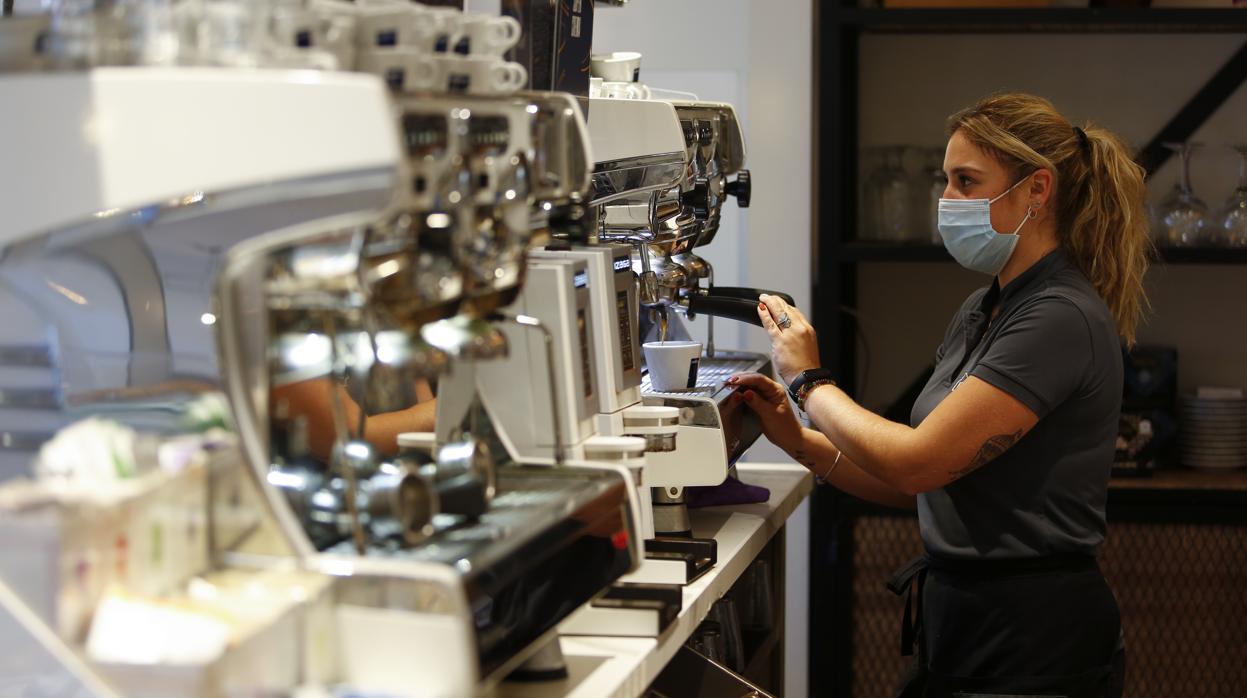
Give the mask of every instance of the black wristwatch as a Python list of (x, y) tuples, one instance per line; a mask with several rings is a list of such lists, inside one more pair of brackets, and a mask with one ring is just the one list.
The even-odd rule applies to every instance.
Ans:
[(792, 382), (788, 387), (788, 392), (791, 399), (799, 406), (801, 406), (802, 389), (817, 382), (834, 384), (833, 374), (831, 370), (824, 368), (813, 368), (801, 372)]

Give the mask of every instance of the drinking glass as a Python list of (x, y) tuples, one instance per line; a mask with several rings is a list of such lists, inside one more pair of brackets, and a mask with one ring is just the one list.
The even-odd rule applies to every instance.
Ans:
[(1209, 211), (1207, 205), (1195, 195), (1191, 186), (1190, 171), (1190, 159), (1194, 151), (1202, 146), (1197, 143), (1166, 143), (1165, 146), (1180, 155), (1182, 164), (1181, 178), (1169, 195), (1161, 202), (1159, 214), (1162, 243), (1173, 247), (1188, 247), (1209, 243)]
[(732, 598), (725, 596), (717, 601), (711, 608), (707, 618), (719, 624), (722, 632), (724, 647), (724, 659), (723, 664), (730, 669), (739, 673), (744, 672), (744, 650), (740, 620), (735, 603)]
[(262, 63), (264, 44), (264, 29), (271, 12), (271, 6), (265, 3), (255, 3), (242, 0), (198, 0), (194, 3), (188, 3), (188, 8), (196, 9), (197, 23), (192, 29), (198, 51), (198, 63), (226, 67), (256, 67)]
[(724, 663), (726, 650), (721, 625), (715, 621), (707, 620), (702, 622), (687, 643), (690, 647), (708, 659), (720, 664)]
[(875, 240), (897, 243), (907, 240), (910, 217), (910, 193), (903, 166), (904, 149), (900, 147), (889, 147), (883, 151), (884, 164), (869, 177), (866, 186), (866, 201), (869, 215), (867, 237)]
[(944, 153), (943, 149), (935, 148), (928, 151), (924, 171), (928, 177), (926, 204), (926, 221), (925, 228), (929, 234), (928, 240), (923, 240), (938, 246), (943, 246), (943, 240), (938, 228), (938, 217), (939, 201), (944, 195), (948, 180), (942, 168)]
[(1238, 185), (1225, 204), (1220, 220), (1220, 228), (1223, 244), (1233, 247), (1247, 247), (1247, 144), (1241, 144), (1233, 147), (1240, 156)]
[(751, 564), (744, 576), (743, 594), (739, 600), (739, 620), (742, 628), (757, 632), (769, 632), (774, 625), (773, 600), (769, 562), (759, 558)]
[(173, 65), (178, 61), (179, 43), (171, 0), (51, 0), (47, 6), (51, 12), (48, 50), (53, 65), (69, 68), (82, 68), (94, 66)]

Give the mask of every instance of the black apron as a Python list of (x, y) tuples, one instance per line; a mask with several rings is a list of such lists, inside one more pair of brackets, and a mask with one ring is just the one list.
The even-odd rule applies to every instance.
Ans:
[(955, 561), (922, 556), (898, 571), (886, 586), (897, 595), (907, 595), (900, 642), (902, 654), (909, 657), (917, 647), (918, 657), (896, 688), (896, 698), (1121, 698), (1125, 659), (1118, 606), (1093, 557), (1082, 554), (1018, 560), (981, 560)]

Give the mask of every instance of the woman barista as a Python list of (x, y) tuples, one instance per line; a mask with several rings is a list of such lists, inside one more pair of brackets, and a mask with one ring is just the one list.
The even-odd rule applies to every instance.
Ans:
[(793, 415), (784, 386), (757, 374), (736, 376), (737, 398), (760, 415), (768, 437), (819, 478), (855, 496), (887, 505), (917, 508), (926, 557), (892, 581), (898, 594), (916, 580), (917, 626), (906, 616), (902, 643), (918, 640), (919, 660), (897, 695), (1029, 695), (1092, 696), (1119, 695), (1124, 666), (1117, 605), (1095, 562), (1095, 553), (1105, 534), (1105, 503), (1122, 395), (1121, 337), (1131, 343), (1145, 299), (1142, 286), (1150, 246), (1144, 209), (1143, 173), (1114, 135), (1100, 128), (1073, 126), (1045, 100), (1021, 93), (993, 96), (951, 117), (944, 166), (949, 182), (939, 206), (938, 226), (948, 251), (961, 265), (994, 277), (989, 287), (975, 291), (955, 314), (935, 355), (936, 369), (913, 407), (909, 426), (888, 421), (856, 405), (820, 367), (816, 336), (803, 314), (774, 296), (764, 296), (758, 310), (771, 339), (776, 370), (816, 429), (802, 429)]

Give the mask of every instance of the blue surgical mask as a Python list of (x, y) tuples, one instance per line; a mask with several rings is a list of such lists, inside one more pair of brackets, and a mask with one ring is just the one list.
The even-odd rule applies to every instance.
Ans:
[(939, 199), (937, 226), (946, 248), (955, 260), (965, 268), (991, 275), (997, 275), (1009, 260), (1018, 242), (1018, 233), (1029, 218), (1033, 217), (1034, 208), (1028, 208), (1027, 213), (1012, 234), (1000, 234), (991, 227), (990, 205), (1005, 196), (1028, 178), (1023, 178), (997, 197), (990, 199), (951, 199), (943, 198)]

